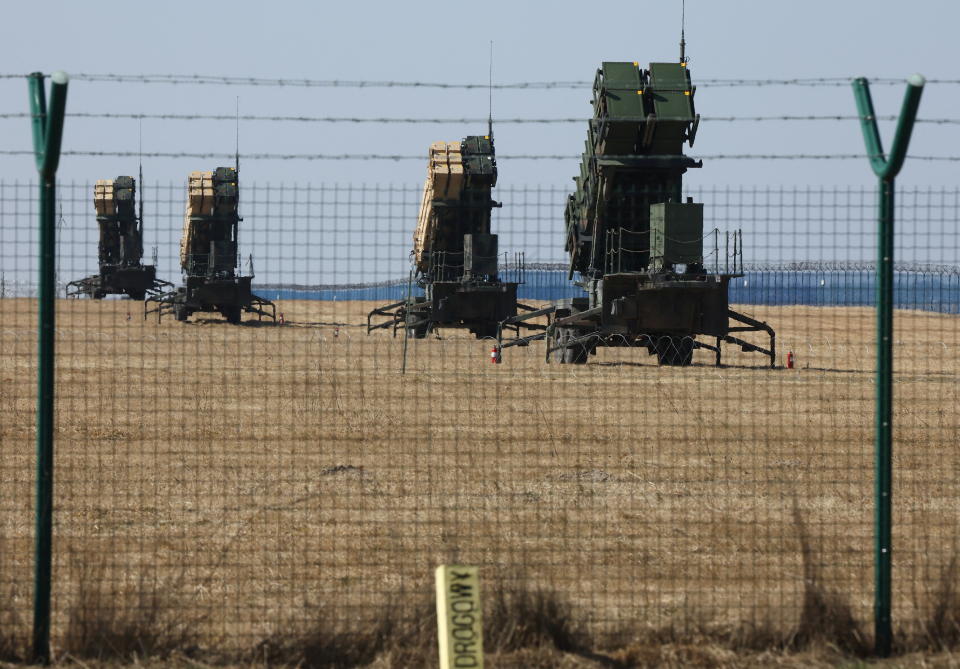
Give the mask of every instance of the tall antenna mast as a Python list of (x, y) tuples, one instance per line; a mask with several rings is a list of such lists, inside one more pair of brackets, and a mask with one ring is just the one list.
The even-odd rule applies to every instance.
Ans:
[[(236, 196), (236, 215), (233, 224), (233, 242), (238, 243), (238, 223), (243, 220), (240, 214), (240, 197), (239, 174), (239, 95), (236, 98), (236, 127), (235, 150), (235, 177), (237, 185)], [(240, 256), (238, 251), (235, 257), (235, 266), (240, 268)]]
[(493, 40), (490, 41), (489, 60), (488, 96), (488, 135), (491, 139), (493, 138), (492, 123), (492, 72), (493, 50)]
[(143, 241), (142, 237), (143, 229), (143, 224), (144, 190), (142, 164), (142, 118), (138, 122), (138, 177), (140, 193), (139, 192), (138, 222), (140, 242), (140, 254), (143, 255)]
[(680, 52), (680, 63), (683, 64), (687, 63), (689, 61), (685, 55), (685, 0), (682, 0), (682, 12), (681, 29)]
[(236, 98), (236, 129), (235, 152), (235, 170), (239, 175), (239, 95)]

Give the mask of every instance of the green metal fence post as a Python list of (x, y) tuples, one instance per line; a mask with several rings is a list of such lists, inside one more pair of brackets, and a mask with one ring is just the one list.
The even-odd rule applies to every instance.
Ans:
[(33, 662), (47, 664), (50, 660), (49, 644), (50, 630), (51, 595), (53, 481), (54, 388), (55, 280), (55, 227), (56, 173), (60, 153), (68, 78), (64, 72), (56, 72), (51, 76), (52, 81), (49, 111), (46, 104), (43, 73), (31, 73), (29, 80), (32, 131), (36, 163), (40, 178), (39, 206), (40, 244), (40, 261), (38, 303), (39, 318), (38, 353), (38, 390), (36, 423), (37, 479), (35, 515), (35, 572), (34, 587)]
[(909, 80), (889, 157), (884, 157), (868, 83), (865, 78), (858, 78), (852, 83), (870, 165), (879, 179), (877, 303), (877, 359), (875, 427), (876, 432), (875, 517), (875, 649), (879, 656), (888, 657), (892, 650), (892, 485), (893, 328), (894, 230), (895, 178), (903, 165), (925, 80), (920, 74), (913, 74)]

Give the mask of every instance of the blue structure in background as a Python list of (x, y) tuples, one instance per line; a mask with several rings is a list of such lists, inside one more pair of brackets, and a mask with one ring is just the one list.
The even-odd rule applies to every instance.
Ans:
[[(830, 271), (795, 271), (747, 272), (743, 278), (732, 280), (730, 284), (730, 302), (734, 304), (761, 305), (853, 306), (875, 307), (876, 277), (874, 270), (834, 270)], [(896, 272), (894, 278), (894, 302), (895, 308), (960, 314), (960, 274), (951, 274), (912, 272)]]
[[(781, 306), (797, 305), (810, 306), (874, 306), (877, 273), (872, 269), (854, 267), (850, 269), (765, 269), (747, 271), (742, 278), (730, 280), (730, 304)], [(928, 271), (904, 270), (895, 273), (895, 304), (897, 308), (952, 314), (960, 314), (960, 268), (939, 268)], [(257, 286), (258, 290), (271, 299), (339, 300), (346, 301), (358, 300), (388, 302), (404, 299), (407, 292), (406, 278), (373, 284), (357, 284), (334, 286)], [(568, 281), (566, 269), (526, 269), (523, 283), (518, 289), (518, 299), (531, 302), (543, 302), (584, 295), (583, 291)], [(422, 291), (414, 286), (413, 295), (422, 295)]]

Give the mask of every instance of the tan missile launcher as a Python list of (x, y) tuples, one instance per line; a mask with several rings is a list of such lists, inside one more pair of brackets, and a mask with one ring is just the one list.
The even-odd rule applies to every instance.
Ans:
[[(465, 328), (479, 338), (497, 337), (499, 322), (517, 314), (518, 307), (530, 312), (533, 308), (517, 303), (517, 288), (523, 279), (523, 254), (515, 253), (513, 266), (499, 264), (498, 236), (491, 231), (491, 211), (501, 205), (490, 197), (498, 179), (492, 131), (485, 135), (468, 136), (459, 142), (435, 142), (429, 147), (427, 173), (418, 219), (413, 238), (414, 275), (410, 277), (411, 292), (406, 299), (374, 309), (368, 315), (368, 332), (381, 328), (404, 329), (408, 337), (420, 339), (439, 328)], [(513, 328), (542, 329), (542, 325), (524, 323)], [(424, 294), (412, 295), (412, 281)], [(500, 270), (508, 272), (514, 280), (504, 280)], [(373, 317), (387, 317), (385, 321), (374, 324)]]
[(114, 180), (97, 180), (94, 189), (94, 204), (97, 215), (112, 216), (117, 214), (116, 203), (114, 195)]
[(135, 300), (142, 300), (147, 295), (155, 295), (173, 284), (157, 279), (155, 265), (144, 265), (142, 261), (143, 252), (142, 203), (138, 216), (136, 196), (136, 180), (131, 176), (119, 176), (115, 179), (97, 180), (94, 185), (93, 200), (99, 232), (98, 257), (99, 273), (66, 284), (66, 294), (70, 297), (88, 297), (99, 300), (110, 294), (126, 295)]
[(183, 231), (180, 244), (180, 256), (181, 266), (186, 270), (191, 248), (193, 248), (196, 233), (196, 221), (190, 220), (196, 217), (212, 216), (214, 212), (214, 188), (212, 171), (195, 171), (190, 173), (188, 180), (188, 194)]
[(460, 142), (449, 142), (437, 141), (430, 146), (428, 157), (428, 172), (424, 187), (423, 196), (416, 229), (414, 235), (414, 250), (416, 266), (419, 271), (427, 271), (428, 255), (433, 245), (438, 218), (435, 214), (433, 204), (434, 200), (459, 200), (463, 189), (464, 181), (464, 168)]
[(239, 192), (238, 170), (234, 167), (219, 167), (212, 171), (196, 171), (189, 173), (183, 231), (180, 246), (180, 259), (185, 285), (174, 291), (147, 301), (154, 303), (153, 309), (145, 306), (145, 314), (156, 313), (160, 319), (163, 313), (172, 313), (177, 321), (185, 321), (195, 312), (219, 312), (231, 323), (240, 323), (244, 311), (274, 319), (275, 309), (273, 303), (252, 293), (252, 255), (249, 260), (249, 275), (244, 275), (240, 270), (239, 243)]

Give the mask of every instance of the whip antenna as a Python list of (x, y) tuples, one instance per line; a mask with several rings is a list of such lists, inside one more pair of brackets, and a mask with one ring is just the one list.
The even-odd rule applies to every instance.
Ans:
[(689, 61), (688, 60), (685, 55), (685, 0), (682, 0), (682, 8), (681, 29), (680, 52), (680, 63), (683, 64)]
[[(233, 240), (237, 245), (237, 250), (239, 249), (238, 238), (238, 223), (243, 220), (240, 214), (240, 197), (239, 174), (239, 95), (236, 98), (236, 125), (235, 152), (235, 173), (234, 177), (237, 185), (236, 190), (236, 208), (235, 219), (233, 225)], [(235, 267), (239, 267), (241, 262), (239, 252), (235, 254)], [(252, 265), (252, 254), (251, 256), (251, 267)]]
[(142, 242), (143, 224), (144, 190), (142, 164), (142, 118), (138, 123), (138, 175), (140, 192), (139, 203), (138, 223), (140, 236), (140, 253), (143, 254)]
[(492, 124), (492, 72), (493, 50), (493, 40), (490, 41), (489, 56), (488, 90), (488, 136), (492, 139), (493, 137)]
[(236, 98), (236, 120), (235, 157), (235, 171), (239, 174), (239, 95)]

